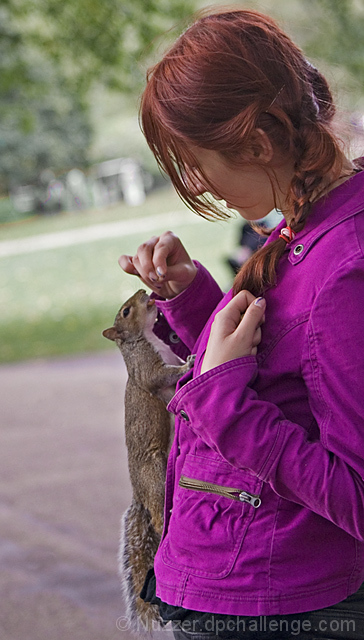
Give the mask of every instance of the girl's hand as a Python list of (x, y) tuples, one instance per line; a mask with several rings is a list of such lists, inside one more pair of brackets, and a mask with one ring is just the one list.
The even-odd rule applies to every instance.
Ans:
[(197, 273), (197, 269), (186, 251), (179, 238), (170, 231), (168, 231), (159, 236), (154, 236), (140, 246), (135, 256), (123, 255), (119, 258), (119, 263), (124, 272), (141, 277), (142, 282), (160, 296), (169, 299), (175, 297), (189, 286)]
[(266, 305), (264, 298), (256, 298), (248, 291), (241, 291), (215, 316), (202, 366), (201, 373), (236, 358), (245, 356), (256, 355), (257, 347), (261, 340), (261, 326), (264, 321), (264, 313)]

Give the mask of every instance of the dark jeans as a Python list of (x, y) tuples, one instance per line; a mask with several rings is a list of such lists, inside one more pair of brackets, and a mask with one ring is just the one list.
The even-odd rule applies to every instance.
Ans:
[(364, 640), (364, 584), (357, 592), (339, 604), (319, 610), (299, 614), (255, 617), (239, 616), (227, 616), (223, 617), (211, 615), (204, 619), (204, 630), (201, 630), (197, 620), (192, 617), (179, 622), (175, 620), (172, 623), (175, 640), (310, 640)]

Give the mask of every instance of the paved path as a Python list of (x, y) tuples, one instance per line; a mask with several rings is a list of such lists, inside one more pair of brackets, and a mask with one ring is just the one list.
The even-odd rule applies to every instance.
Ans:
[[(122, 358), (118, 352), (112, 351), (89, 356), (0, 366), (1, 423), (0, 428), (0, 636), (1, 640), (126, 640), (133, 637), (126, 627), (117, 571), (117, 557), (120, 515), (130, 502), (130, 487), (127, 472), (122, 419), (122, 404), (126, 375)], [(172, 634), (165, 630), (152, 636), (160, 640), (171, 640)]]
[(141, 232), (151, 232), (164, 227), (176, 227), (188, 224), (200, 224), (204, 222), (203, 218), (196, 216), (186, 216), (186, 211), (173, 211), (162, 214), (94, 225), (51, 233), (46, 233), (13, 240), (0, 241), (0, 258), (68, 246), (88, 243), (116, 237), (132, 235)]

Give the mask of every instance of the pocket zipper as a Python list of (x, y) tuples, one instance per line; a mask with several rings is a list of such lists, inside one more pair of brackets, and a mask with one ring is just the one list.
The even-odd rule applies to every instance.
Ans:
[(255, 508), (261, 507), (261, 500), (259, 495), (249, 493), (243, 490), (215, 484), (200, 480), (192, 479), (182, 475), (179, 481), (179, 486), (188, 489), (205, 492), (212, 493), (238, 501), (249, 503), (251, 505)]

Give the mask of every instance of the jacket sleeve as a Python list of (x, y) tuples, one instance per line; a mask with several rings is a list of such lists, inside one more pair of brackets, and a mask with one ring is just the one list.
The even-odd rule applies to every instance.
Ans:
[[(196, 342), (211, 314), (224, 296), (219, 286), (207, 270), (199, 262), (193, 261), (198, 268), (197, 274), (189, 287), (175, 298), (168, 300), (157, 299), (157, 304), (158, 308), (162, 313), (170, 331), (171, 327), (191, 353), (192, 352)], [(157, 327), (156, 332), (158, 336), (165, 340), (166, 328), (159, 332)]]
[(335, 274), (317, 296), (308, 325), (308, 363), (304, 372), (311, 408), (320, 430), (320, 440), (310, 440), (305, 430), (299, 425), (287, 420), (276, 405), (261, 400), (249, 385), (257, 371), (255, 357), (238, 358), (204, 373), (182, 387), (169, 404), (176, 414), (183, 409), (182, 418), (212, 448), (235, 467), (248, 469), (271, 486), (278, 495), (304, 506), (333, 522), (359, 540), (364, 541), (364, 281), (363, 260), (357, 260), (348, 271), (348, 266)]

